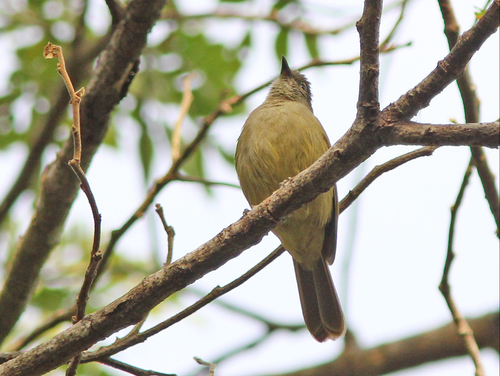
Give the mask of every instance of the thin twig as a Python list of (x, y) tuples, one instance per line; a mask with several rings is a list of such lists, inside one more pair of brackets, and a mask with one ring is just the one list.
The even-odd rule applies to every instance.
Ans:
[(70, 307), (72, 308), (57, 312), (44, 324), (33, 330), (30, 334), (25, 337), (20, 339), (13, 346), (13, 350), (17, 351), (21, 350), (44, 333), (49, 330), (53, 328), (59, 324), (64, 322), (71, 321), (73, 315), (75, 311), (76, 307)]
[(471, 161), (468, 166), (464, 175), (463, 181), (455, 202), (451, 209), (451, 216), (449, 232), (447, 254), (442, 279), (439, 286), (439, 289), (445, 299), (457, 328), (457, 332), (463, 339), (468, 352), (474, 362), (476, 369), (475, 376), (485, 376), (485, 372), (481, 360), (479, 348), (475, 340), (473, 332), (466, 320), (461, 313), (454, 300), (451, 293), (451, 289), (448, 281), (451, 267), (455, 255), (453, 249), (454, 231), (458, 210), (461, 203), (472, 172), (473, 165)]
[[(93, 244), (91, 252), (90, 262), (85, 274), (84, 280), (76, 301), (76, 311), (75, 315), (72, 319), (73, 323), (80, 321), (85, 315), (85, 311), (91, 287), (95, 279), (98, 265), (102, 258), (102, 254), (99, 250), (101, 230), (101, 217), (98, 210), (96, 202), (85, 174), (80, 164), (82, 153), (81, 128), (80, 119), (80, 106), (81, 100), (85, 93), (84, 87), (76, 92), (67, 71), (62, 48), (49, 42), (44, 51), (44, 58), (51, 59), (57, 57), (59, 61), (57, 65), (59, 74), (61, 75), (68, 90), (71, 99), (70, 103), (73, 109), (73, 124), (72, 129), (74, 144), (74, 154), (72, 159), (68, 163), (80, 181), (80, 186), (87, 197), (90, 205), (94, 221), (94, 233)], [(74, 357), (67, 369), (66, 375), (71, 376), (76, 375), (76, 370), (81, 359), (81, 354)]]
[[(180, 21), (184, 21), (204, 19), (229, 19), (233, 18), (246, 21), (253, 22), (266, 21), (274, 23), (284, 29), (297, 30), (307, 35), (336, 35), (346, 30), (350, 29), (354, 26), (355, 21), (348, 22), (344, 25), (334, 29), (320, 29), (313, 26), (299, 17), (285, 23), (279, 12), (272, 8), (269, 14), (251, 14), (247, 11), (238, 11), (235, 7), (227, 8), (221, 7), (213, 12), (202, 14), (181, 14), (175, 9), (171, 8), (163, 13), (163, 19), (174, 19)], [(397, 1), (387, 6), (383, 11), (388, 11), (398, 6), (407, 0)]]
[(383, 51), (385, 50), (389, 43), (393, 38), (399, 26), (403, 20), (406, 7), (409, 2), (409, 0), (404, 0), (399, 4), (401, 4), (401, 8), (399, 16), (396, 22), (391, 30), (384, 40), (380, 45), (380, 50)]
[(166, 261), (165, 265), (170, 265), (172, 261), (173, 253), (173, 244), (175, 233), (173, 227), (168, 225), (164, 216), (163, 208), (160, 204), (156, 204), (156, 210), (155, 210), (159, 216), (165, 230), (167, 234), (167, 245), (168, 249)]
[(407, 162), (422, 156), (430, 156), (437, 147), (433, 146), (426, 146), (407, 153), (393, 159), (381, 165), (375, 166), (368, 175), (367, 175), (343, 198), (339, 204), (339, 212), (341, 213), (350, 206), (372, 182), (384, 173), (392, 170)]
[(181, 103), (179, 118), (175, 124), (172, 136), (172, 159), (174, 162), (180, 157), (181, 151), (181, 130), (184, 120), (187, 115), (192, 102), (194, 98), (191, 89), (191, 81), (195, 78), (196, 74), (193, 72), (191, 72), (183, 78), (183, 95)]
[[(462, 198), (472, 172), (472, 167), (475, 166), (483, 185), (487, 200), (497, 224), (497, 233), (499, 237), (499, 207), (498, 192), (495, 185), (495, 180), (490, 170), (482, 146), (471, 146), (471, 160), (466, 170), (462, 184), (454, 206), (452, 208), (448, 244), (447, 256), (440, 289), (447, 303), (457, 328), (458, 334), (462, 336), (468, 352), (476, 366), (476, 376), (484, 376), (485, 372), (482, 363), (480, 353), (471, 328), (459, 310), (451, 294), (448, 278), (449, 273), (454, 256), (453, 245), (455, 221)], [(467, 66), (464, 70), (464, 74), (457, 79), (457, 84), (459, 88), (464, 108), (466, 122), (479, 122), (480, 103)], [(459, 38), (460, 27), (455, 17), (452, 5), (449, 0), (438, 0), (445, 27), (444, 31), (448, 41), (450, 52), (455, 46)]]
[(177, 376), (174, 374), (168, 374), (150, 370), (145, 370), (117, 360), (109, 358), (105, 359), (99, 360), (99, 362), (128, 373), (138, 376)]
[(117, 340), (113, 344), (99, 349), (93, 352), (88, 352), (84, 354), (82, 361), (84, 363), (97, 360), (111, 356), (138, 343), (143, 342), (152, 336), (184, 319), (221, 296), (239, 286), (257, 273), (273, 261), (284, 252), (284, 248), (280, 246), (273, 251), (273, 252), (252, 268), (241, 276), (223, 287), (217, 286), (207, 295), (179, 313), (157, 325), (143, 332), (131, 337), (125, 337)]
[(229, 183), (223, 182), (211, 181), (198, 177), (194, 176), (190, 176), (179, 174), (178, 174), (176, 178), (177, 181), (189, 182), (193, 182), (200, 183), (206, 186), (223, 186), (240, 189), (240, 186), (236, 184)]
[(194, 357), (194, 359), (198, 364), (206, 366), (209, 368), (209, 376), (214, 376), (215, 374), (216, 363), (213, 363), (205, 361), (198, 357)]
[[(257, 313), (247, 310), (224, 301), (219, 299), (213, 303), (221, 307), (238, 314), (257, 321), (263, 324), (267, 327), (267, 332), (270, 333), (277, 330), (284, 330), (294, 332), (305, 329), (306, 327), (304, 323), (298, 324), (285, 324), (273, 322)], [(188, 288), (188, 292), (194, 293), (195, 295), (203, 297), (207, 294), (192, 287)]]

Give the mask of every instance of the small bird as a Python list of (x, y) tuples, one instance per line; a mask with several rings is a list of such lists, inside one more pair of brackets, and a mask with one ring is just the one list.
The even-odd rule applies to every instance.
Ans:
[[(250, 114), (244, 125), (236, 147), (235, 165), (242, 190), (250, 205), (255, 206), (271, 195), (279, 186), (281, 182), (296, 175), (308, 167), (330, 148), (330, 142), (319, 120), (314, 116), (312, 108), (310, 84), (306, 77), (297, 71), (290, 69), (284, 56), (282, 58), (282, 67), (280, 76), (273, 82), (266, 100)], [(338, 216), (338, 201), (335, 185), (331, 190), (320, 195), (316, 199), (294, 212), (272, 230), (293, 258), (301, 305), (306, 326), (314, 338), (320, 342), (330, 339), (334, 340), (343, 337), (346, 329), (341, 306), (327, 264), (332, 264), (335, 259)]]

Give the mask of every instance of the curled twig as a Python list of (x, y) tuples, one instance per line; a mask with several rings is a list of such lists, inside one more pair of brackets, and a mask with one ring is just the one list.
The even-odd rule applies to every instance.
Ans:
[[(70, 103), (73, 109), (73, 122), (72, 129), (74, 145), (74, 154), (72, 159), (68, 163), (80, 181), (80, 186), (87, 197), (92, 211), (94, 222), (94, 236), (90, 262), (85, 274), (84, 280), (76, 301), (76, 311), (75, 315), (72, 319), (73, 323), (80, 321), (85, 315), (85, 311), (91, 287), (95, 279), (98, 265), (103, 256), (99, 250), (101, 230), (101, 219), (96, 202), (85, 174), (80, 164), (82, 153), (81, 128), (80, 119), (80, 106), (81, 100), (85, 93), (84, 87), (76, 92), (67, 71), (62, 48), (49, 42), (44, 50), (44, 57), (48, 59), (57, 58), (59, 61), (57, 65), (58, 72), (62, 77), (70, 95), (71, 99)], [(66, 372), (67, 375), (74, 375), (81, 358), (81, 353), (73, 358)]]

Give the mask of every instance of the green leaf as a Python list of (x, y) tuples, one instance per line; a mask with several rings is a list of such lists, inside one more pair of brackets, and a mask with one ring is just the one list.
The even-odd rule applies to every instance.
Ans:
[(305, 33), (304, 35), (305, 37), (306, 45), (308, 49), (310, 56), (314, 59), (319, 57), (318, 40), (318, 35), (314, 34), (309, 34)]
[(274, 4), (273, 9), (280, 10), (287, 6), (288, 4), (293, 3), (297, 3), (297, 1), (295, 0), (279, 0)]
[[(238, 55), (240, 47), (229, 48), (221, 44), (214, 43), (202, 34), (196, 34), (196, 23), (187, 23), (186, 25), (181, 24), (174, 33), (153, 49), (148, 49), (144, 61), (153, 61), (154, 63), (143, 68), (134, 81), (131, 90), (136, 97), (153, 98), (165, 103), (180, 103), (182, 98), (182, 77), (188, 72), (195, 71), (197, 75), (192, 84), (192, 88), (194, 99), (188, 113), (193, 117), (206, 115), (215, 109), (220, 99), (222, 93), (232, 88), (235, 76), (241, 65)], [(154, 68), (167, 55), (180, 57), (179, 66), (172, 70), (159, 71)]]
[(204, 178), (204, 174), (203, 159), (201, 148), (197, 148), (190, 158), (187, 160), (183, 166), (183, 169), (188, 175), (201, 178)]
[(42, 287), (35, 295), (32, 300), (32, 304), (46, 311), (51, 311), (56, 310), (62, 307), (66, 301), (70, 293), (68, 289)]
[[(201, 178), (205, 180), (205, 173), (203, 161), (203, 154), (204, 150), (199, 146), (190, 158), (189, 158), (183, 166), (183, 170), (187, 175)], [(207, 185), (203, 185), (207, 193), (210, 195), (212, 192), (211, 188)]]
[(149, 176), (152, 158), (153, 152), (153, 144), (148, 131), (147, 126), (141, 117), (139, 121), (141, 128), (141, 135), (139, 139), (139, 152), (145, 181), (147, 181)]
[(251, 44), (251, 30), (249, 30), (246, 34), (239, 46), (241, 48), (245, 47), (249, 47)]
[(115, 125), (114, 123), (109, 126), (104, 139), (103, 142), (105, 145), (118, 149), (118, 145), (117, 136), (118, 136)]
[(290, 29), (282, 27), (279, 32), (276, 39), (275, 44), (275, 51), (278, 59), (281, 60), (282, 55), (283, 56), (287, 56), (288, 38)]
[(217, 145), (217, 148), (219, 152), (225, 161), (234, 166), (235, 160), (234, 153), (229, 153), (225, 150), (219, 145)]

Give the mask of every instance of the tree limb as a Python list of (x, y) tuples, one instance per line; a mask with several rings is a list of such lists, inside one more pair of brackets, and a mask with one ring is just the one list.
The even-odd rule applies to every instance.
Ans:
[[(366, 349), (347, 351), (335, 360), (325, 364), (294, 372), (273, 376), (331, 376), (338, 375), (361, 376), (377, 376), (421, 365), (427, 363), (459, 356), (467, 355), (467, 353), (462, 341), (456, 333), (453, 322), (440, 328), (398, 341)], [(479, 318), (468, 319), (475, 333), (480, 348), (494, 348), (498, 353), (499, 333), (499, 313), (495, 312)]]
[(400, 145), (455, 146), (480, 145), (494, 148), (498, 148), (500, 144), (500, 122), (484, 123), (454, 124), (444, 125), (425, 124), (410, 122), (408, 123), (390, 124), (384, 125), (381, 134), (381, 140), (383, 144), (387, 146), (394, 145)]

